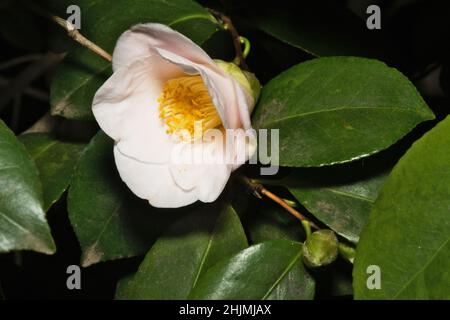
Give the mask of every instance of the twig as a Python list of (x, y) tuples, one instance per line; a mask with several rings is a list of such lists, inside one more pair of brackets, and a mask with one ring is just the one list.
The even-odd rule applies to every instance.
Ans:
[[(23, 94), (27, 95), (31, 97), (44, 102), (48, 102), (49, 98), (48, 93), (39, 89), (32, 87), (28, 86), (30, 87), (27, 87), (23, 90)], [(7, 86), (10, 81), (12, 81), (11, 79), (5, 78), (0, 76), (0, 87), (2, 87)]]
[(298, 219), (303, 222), (308, 222), (311, 227), (315, 229), (320, 229), (315, 223), (307, 218), (295, 209), (288, 204), (281, 198), (274, 194), (268, 190), (261, 184), (253, 181), (245, 176), (240, 175), (236, 177), (246, 185), (253, 194), (261, 199), (261, 195), (262, 195), (270, 199), (278, 204)]
[(355, 253), (355, 248), (351, 246), (341, 242), (340, 241), (338, 249), (340, 254), (342, 258), (353, 264), (356, 252)]
[(239, 66), (243, 69), (248, 71), (249, 69), (247, 65), (242, 51), (241, 42), (241, 38), (239, 34), (233, 24), (231, 19), (229, 17), (222, 13), (214, 9), (209, 9), (210, 12), (219, 19), (223, 22), (224, 26), (225, 29), (229, 31), (232, 37), (234, 47), (236, 55), (236, 59), (237, 58), (239, 62)]
[(64, 29), (66, 30), (68, 35), (74, 40), (85, 47), (89, 49), (104, 59), (110, 62), (112, 61), (112, 56), (100, 47), (82, 35), (73, 24), (66, 20), (58, 16), (52, 14), (48, 12), (33, 4), (29, 4), (31, 9), (38, 14), (55, 22)]
[(43, 55), (39, 54), (34, 54), (30, 55), (26, 55), (11, 59), (12, 60), (5, 61), (0, 63), (0, 71), (25, 63), (30, 62), (41, 59)]
[(82, 45), (89, 49), (104, 59), (110, 62), (112, 61), (112, 56), (100, 47), (86, 38), (77, 30), (73, 24), (66, 20), (57, 16), (53, 15), (52, 14), (51, 19), (59, 25), (65, 29), (70, 37), (77, 42)]
[(41, 76), (56, 65), (61, 61), (64, 55), (62, 54), (56, 54), (48, 52), (39, 60), (35, 61), (29, 65), (24, 69), (2, 89), (2, 93), (0, 96), (0, 111), (7, 106), (10, 101), (23, 92), (25, 88), (29, 87), (32, 82)]

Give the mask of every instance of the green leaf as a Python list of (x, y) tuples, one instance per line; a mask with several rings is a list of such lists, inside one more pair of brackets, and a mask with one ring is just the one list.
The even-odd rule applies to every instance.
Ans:
[(43, 208), (42, 190), (37, 170), (25, 148), (18, 140), (10, 129), (0, 119), (0, 252), (7, 252), (13, 250), (32, 250), (48, 254), (55, 253), (55, 247), (45, 215)]
[(433, 119), (434, 115), (429, 109), (414, 87), (401, 73), (379, 61), (362, 58), (348, 57), (333, 57), (316, 59), (294, 66), (273, 79), (263, 88), (261, 98), (254, 115), (253, 121), (256, 128), (279, 129), (279, 147), (280, 165), (301, 167), (320, 166), (347, 162), (370, 155), (390, 146), (423, 121)]
[(378, 51), (374, 44), (373, 33), (365, 25), (365, 21), (353, 14), (347, 9), (339, 5), (330, 6), (321, 2), (311, 6), (303, 6), (301, 10), (283, 10), (271, 11), (266, 14), (256, 17), (253, 23), (254, 26), (277, 39), (292, 46), (315, 56), (335, 56), (346, 55), (372, 57), (374, 56), (374, 51)]
[(35, 133), (32, 133), (19, 136), (20, 141), (24, 144), (35, 163), (38, 169), (43, 188), (44, 210), (47, 211), (61, 196), (68, 186), (79, 157), (84, 147), (84, 144), (74, 143), (69, 143), (60, 141), (48, 134)]
[[(176, 0), (168, 2), (163, 0), (155, 0), (115, 1), (113, 6), (108, 0), (81, 0), (76, 3), (82, 11), (81, 28), (82, 34), (108, 52), (112, 53), (116, 41), (121, 34), (135, 24), (148, 22), (161, 23), (165, 24), (184, 34), (200, 45), (215, 32), (217, 25), (214, 18), (198, 4), (190, 0)], [(52, 82), (51, 89), (51, 96), (52, 114), (74, 119), (81, 119), (88, 120), (93, 119), (91, 108), (92, 99), (96, 91), (111, 74), (111, 65), (84, 47), (77, 45), (71, 52), (64, 64), (59, 68)], [(72, 1), (64, 1), (55, 5), (61, 9), (62, 16), (66, 15), (65, 10)]]
[(285, 240), (275, 240), (262, 243), (248, 248), (230, 258), (221, 261), (207, 271), (199, 280), (189, 298), (194, 299), (221, 299), (228, 300), (232, 299), (243, 300), (253, 299), (274, 300), (312, 299), (314, 295), (314, 281), (306, 271), (303, 265), (301, 257), (302, 244)]
[(247, 246), (247, 241), (238, 217), (232, 207), (219, 201), (219, 203), (203, 205), (197, 210), (186, 217), (178, 221), (158, 240), (147, 254), (139, 269), (132, 279), (121, 285), (116, 297), (128, 299), (186, 299), (198, 280), (205, 271), (219, 260), (238, 252)]
[(150, 206), (147, 201), (142, 200), (133, 195), (121, 180), (116, 170), (113, 154), (113, 141), (106, 136), (103, 132), (99, 132), (92, 140), (83, 153), (73, 176), (68, 196), (68, 208), (70, 220), (81, 246), (82, 252), (81, 262), (84, 267), (103, 261), (134, 256), (145, 253), (155, 239), (175, 216), (172, 211), (162, 212)]
[(389, 170), (384, 169), (378, 170), (373, 166), (359, 162), (348, 165), (319, 168), (296, 169), (283, 183), (300, 203), (319, 220), (343, 237), (354, 243), (358, 242), (360, 233), (366, 223), (371, 209), (385, 180)]
[(135, 272), (131, 272), (124, 275), (118, 280), (116, 284), (115, 295), (115, 299), (118, 300), (127, 300), (128, 290), (129, 287), (133, 279)]
[(267, 202), (264, 202), (260, 204), (256, 203), (249, 210), (250, 215), (244, 225), (247, 227), (249, 236), (253, 245), (255, 244), (271, 240), (277, 240), (279, 239), (295, 241), (304, 241), (305, 237), (302, 225), (299, 220), (296, 219), (285, 210), (280, 207), (271, 204)]
[[(360, 299), (450, 299), (449, 285), (450, 281), (450, 222), (449, 218), (450, 202), (450, 118), (448, 117), (417, 141), (413, 145), (394, 168), (382, 189), (370, 215), (368, 223), (362, 233), (357, 250), (353, 275), (354, 281), (355, 298)], [(374, 265), (379, 266), (381, 273), (381, 290), (367, 288), (368, 277), (367, 268)]]

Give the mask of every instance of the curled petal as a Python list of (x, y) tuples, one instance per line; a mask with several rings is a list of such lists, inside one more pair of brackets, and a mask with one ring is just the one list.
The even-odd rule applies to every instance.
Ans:
[(235, 81), (234, 80), (235, 91), (237, 95), (237, 101), (238, 110), (242, 126), (245, 130), (251, 129), (251, 122), (250, 115), (254, 106), (255, 102), (253, 97), (247, 92)]
[(211, 129), (207, 133), (215, 133), (214, 138), (198, 143), (189, 143), (179, 144), (172, 154), (177, 161), (171, 164), (170, 169), (173, 179), (179, 186), (185, 190), (195, 190), (198, 199), (204, 202), (211, 202), (215, 200), (223, 190), (229, 178), (231, 171), (231, 165), (226, 161), (222, 131), (215, 129)]
[[(170, 78), (183, 74), (180, 69), (162, 59), (157, 54), (137, 61), (127, 68), (123, 68), (115, 72), (96, 93), (93, 103), (93, 113), (102, 130), (117, 142), (118, 148), (124, 153), (131, 157), (152, 163), (167, 163), (170, 158), (170, 150), (173, 144), (172, 139), (166, 134), (164, 125), (159, 117), (159, 113), (157, 100), (161, 92), (163, 84)], [(154, 75), (149, 78), (149, 74)]]
[(152, 23), (140, 24), (133, 27), (119, 38), (113, 56), (113, 69), (116, 70), (152, 53), (157, 52), (160, 56), (183, 69), (186, 74), (200, 74), (206, 85), (223, 123), (226, 128), (238, 128), (242, 126), (242, 121), (247, 122), (247, 119), (241, 119), (241, 115), (238, 110), (238, 93), (236, 87), (239, 86), (236, 81), (222, 70), (217, 65), (199, 46), (183, 35), (162, 24)]
[(198, 200), (198, 198), (194, 190), (184, 190), (176, 184), (172, 177), (168, 165), (152, 164), (144, 163), (129, 157), (121, 153), (119, 149), (115, 146), (114, 151), (115, 162), (121, 178), (127, 185), (132, 192), (142, 199), (147, 199), (152, 206), (163, 208), (174, 208), (188, 205)]
[(150, 54), (156, 49), (161, 49), (175, 54), (195, 63), (209, 65), (213, 68), (216, 68), (215, 64), (205, 51), (187, 37), (165, 25), (157, 23), (147, 23), (135, 25), (129, 30), (123, 33), (119, 38), (113, 53), (113, 71), (123, 66), (126, 66)]
[[(256, 136), (251, 129), (249, 109), (254, 103), (254, 98), (241, 85), (238, 81), (220, 67), (198, 46), (186, 37), (164, 25), (150, 23), (135, 26), (120, 36), (113, 54), (113, 67), (114, 73), (96, 93), (93, 103), (93, 112), (102, 130), (115, 140), (114, 154), (117, 168), (122, 179), (137, 196), (147, 200), (154, 206), (167, 208), (185, 206), (196, 201), (211, 202), (217, 199), (224, 188), (232, 171), (248, 160), (256, 150)], [(212, 129), (223, 134), (224, 131), (236, 131), (231, 137), (226, 134), (220, 141), (216, 139), (202, 142), (181, 142), (174, 137), (166, 133), (166, 126), (160, 115), (158, 99), (161, 95), (165, 84), (168, 80), (180, 77), (188, 74), (200, 74), (203, 80), (226, 130)], [(200, 149), (201, 161), (189, 158)]]

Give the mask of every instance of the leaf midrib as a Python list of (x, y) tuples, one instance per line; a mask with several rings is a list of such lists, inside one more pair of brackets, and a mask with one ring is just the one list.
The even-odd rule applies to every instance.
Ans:
[(122, 207), (123, 203), (122, 199), (121, 199), (116, 207), (112, 212), (108, 219), (105, 223), (102, 229), (96, 238), (94, 242), (85, 249), (87, 250), (83, 250), (84, 253), (88, 252), (91, 248), (95, 248), (96, 247), (103, 236), (114, 216), (115, 216), (119, 213), (119, 209)]
[(268, 290), (261, 299), (262, 300), (266, 300), (268, 297), (278, 285), (291, 270), (293, 267), (298, 261), (301, 255), (301, 250), (299, 250), (292, 260), (285, 269), (280, 276)]
[(53, 141), (50, 141), (36, 153), (35, 154), (31, 154), (31, 157), (35, 160), (42, 156), (45, 153), (50, 149), (60, 142), (56, 140)]
[(436, 250), (427, 262), (426, 264), (425, 264), (401, 287), (393, 297), (393, 299), (396, 299), (416, 278), (426, 270), (431, 263), (441, 250), (447, 245), (450, 240), (450, 235), (445, 242)]
[(0, 211), (0, 217), (3, 217), (7, 223), (8, 221), (9, 223), (17, 228), (22, 230), (26, 232), (27, 233), (32, 234), (29, 230), (10, 217), (5, 213)]
[[(4, 212), (5, 211), (0, 211), (0, 217), (3, 217), (5, 220), (6, 221), (17, 228), (22, 230), (29, 234), (34, 235), (30, 230), (16, 220), (9, 216), (9, 214)], [(11, 165), (13, 166), (7, 166), (0, 168), (0, 170), (15, 169), (20, 169), (20, 167), (16, 165)]]
[(278, 32), (272, 32), (274, 31), (268, 29), (264, 26), (260, 26), (260, 29), (265, 33), (281, 41), (282, 42), (287, 44), (293, 47), (301, 50), (317, 58), (321, 57), (322, 56), (298, 44), (294, 44), (293, 41), (287, 40), (283, 37), (280, 36)]
[(66, 104), (69, 99), (81, 89), (90, 81), (94, 78), (106, 71), (107, 69), (111, 67), (111, 63), (107, 63), (104, 68), (102, 68), (85, 78), (85, 80), (81, 82), (78, 86), (74, 87), (73, 90), (69, 91), (63, 98), (59, 99), (59, 101), (55, 103), (54, 108), (58, 110), (59, 110), (61, 103), (62, 103)]
[(201, 261), (194, 279), (193, 283), (191, 287), (191, 291), (192, 291), (196, 284), (198, 280), (202, 270), (208, 254), (210, 251), (212, 246), (212, 242), (215, 236), (217, 226), (222, 214), (219, 214), (214, 224), (214, 226), (209, 237), (209, 240), (205, 250), (203, 253)]
[(415, 114), (423, 117), (427, 119), (429, 115), (413, 110), (395, 107), (351, 107), (346, 106), (340, 107), (330, 109), (314, 111), (297, 114), (270, 121), (263, 123), (263, 127), (268, 127), (278, 123), (298, 118), (302, 118), (308, 116), (323, 113), (340, 111), (345, 110), (372, 110), (376, 111), (385, 110), (390, 110), (407, 113)]
[(373, 204), (375, 201), (374, 199), (360, 195), (355, 194), (331, 188), (327, 188), (324, 190), (327, 190), (333, 193), (351, 198), (359, 200), (368, 202)]

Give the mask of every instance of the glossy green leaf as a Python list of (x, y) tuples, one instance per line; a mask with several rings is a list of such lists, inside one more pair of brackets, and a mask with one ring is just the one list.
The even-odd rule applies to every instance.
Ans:
[(247, 241), (238, 217), (233, 209), (219, 201), (219, 203), (203, 205), (199, 209), (177, 222), (156, 242), (148, 253), (133, 278), (120, 286), (120, 292), (117, 292), (117, 297), (124, 299), (186, 299), (191, 291), (196, 285), (198, 280), (205, 271), (221, 259), (232, 255), (247, 247)]
[(23, 135), (19, 137), (20, 141), (24, 144), (35, 163), (38, 169), (43, 188), (44, 206), (46, 212), (61, 196), (68, 186), (79, 157), (84, 147), (84, 144), (74, 143), (69, 143), (58, 140), (48, 134), (32, 133)]
[(340, 235), (354, 243), (358, 242), (359, 236), (363, 228), (367, 221), (369, 214), (378, 195), (379, 190), (384, 182), (389, 170), (377, 170), (372, 166), (364, 165), (360, 163), (344, 166), (336, 166), (324, 168), (318, 168), (298, 169), (292, 174), (283, 183), (301, 204), (318, 219)]
[(78, 166), (73, 176), (68, 196), (68, 208), (70, 220), (81, 246), (82, 252), (81, 262), (84, 267), (102, 261), (129, 257), (145, 253), (155, 239), (166, 225), (176, 217), (170, 210), (162, 212), (150, 206), (147, 201), (142, 200), (133, 195), (121, 180), (116, 170), (113, 154), (113, 141), (106, 136), (103, 132), (99, 132), (86, 148), (80, 159)]
[(263, 89), (261, 98), (254, 115), (253, 122), (256, 128), (279, 129), (279, 149), (280, 165), (301, 167), (320, 166), (346, 162), (367, 156), (390, 146), (410, 131), (420, 122), (434, 118), (434, 116), (409, 80), (396, 70), (379, 61), (362, 58), (348, 57), (333, 57), (331, 58), (320, 58), (300, 64), (289, 69), (270, 81)]
[(373, 42), (373, 31), (368, 30), (364, 21), (346, 9), (339, 5), (333, 6), (319, 2), (302, 7), (301, 10), (272, 10), (266, 14), (262, 15), (256, 17), (253, 23), (256, 27), (275, 38), (303, 51), (315, 56), (338, 56), (342, 55), (363, 56), (369, 57), (372, 56), (376, 48)]
[(201, 277), (189, 298), (194, 299), (247, 299), (278, 300), (301, 299), (312, 299), (314, 295), (314, 281), (304, 268), (301, 257), (302, 244), (285, 240), (275, 240), (262, 243), (248, 248), (230, 258), (221, 261), (211, 268)]
[(32, 250), (48, 254), (55, 253), (55, 247), (45, 215), (43, 208), (42, 189), (37, 170), (25, 148), (19, 141), (11, 130), (0, 119), (0, 252), (7, 252), (13, 250)]
[[(214, 18), (198, 4), (190, 0), (175, 0), (170, 2), (162, 0), (138, 0), (132, 1), (116, 0), (113, 5), (108, 0), (79, 0), (76, 4), (80, 7), (82, 15), (81, 22), (81, 33), (111, 54), (119, 35), (135, 24), (148, 22), (163, 23), (181, 32), (200, 45), (215, 32), (217, 26)], [(111, 65), (84, 47), (77, 45), (71, 52), (62, 66), (58, 70), (53, 80), (51, 88), (51, 96), (52, 114), (74, 119), (92, 119), (91, 105), (94, 94), (111, 73)], [(62, 15), (66, 15), (65, 10), (74, 1), (63, 1), (54, 5), (60, 9)]]
[(250, 216), (246, 219), (245, 223), (252, 245), (271, 240), (280, 240), (278, 239), (303, 242), (305, 239), (303, 228), (299, 220), (298, 220), (282, 208), (267, 202), (253, 204), (249, 211)]
[[(368, 223), (362, 233), (357, 250), (353, 274), (355, 295), (356, 299), (450, 299), (450, 221), (449, 217), (450, 209), (450, 118), (447, 118), (415, 142), (394, 168), (382, 189), (370, 215)], [(377, 275), (372, 271), (368, 272), (368, 266), (379, 266), (381, 288), (370, 290), (366, 283), (373, 284)]]
[(123, 276), (117, 281), (115, 291), (115, 299), (118, 300), (127, 300), (128, 290), (129, 287), (133, 279), (135, 272), (131, 272)]

